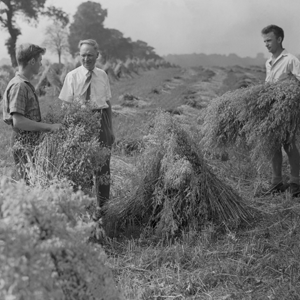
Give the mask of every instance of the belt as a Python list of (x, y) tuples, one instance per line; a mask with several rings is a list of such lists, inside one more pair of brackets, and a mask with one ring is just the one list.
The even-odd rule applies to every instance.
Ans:
[(94, 108), (96, 109), (92, 109), (92, 112), (101, 112), (104, 111), (102, 110), (106, 108)]

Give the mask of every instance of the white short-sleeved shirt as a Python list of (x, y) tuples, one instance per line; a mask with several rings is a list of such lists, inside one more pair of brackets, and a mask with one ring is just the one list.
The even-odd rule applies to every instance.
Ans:
[[(89, 72), (84, 66), (80, 66), (67, 74), (62, 88), (58, 99), (69, 102), (77, 101), (84, 104), (86, 100), (86, 92), (85, 83)], [(111, 97), (111, 93), (110, 86), (107, 74), (102, 70), (95, 67), (92, 72), (90, 95), (90, 102), (98, 108), (107, 108), (108, 106), (107, 102)]]
[(272, 83), (276, 82), (280, 80), (283, 80), (293, 75), (294, 76), (300, 81), (300, 63), (298, 59), (293, 55), (289, 53), (285, 50), (283, 50), (283, 51), (274, 62), (272, 65), (272, 58), (268, 59), (266, 63), (266, 82), (272, 82)]

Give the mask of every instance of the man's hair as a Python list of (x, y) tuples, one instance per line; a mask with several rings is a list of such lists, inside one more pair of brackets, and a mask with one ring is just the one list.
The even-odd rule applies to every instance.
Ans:
[(267, 34), (271, 32), (273, 32), (276, 37), (277, 38), (281, 37), (283, 42), (284, 37), (284, 33), (283, 29), (278, 26), (274, 25), (270, 25), (266, 26), (266, 27), (262, 29), (261, 33), (263, 34)]
[(82, 45), (87, 44), (87, 45), (91, 45), (98, 53), (99, 51), (99, 46), (97, 42), (95, 40), (91, 39), (87, 39), (85, 40), (81, 40), (79, 43), (78, 48), (80, 49)]
[(16, 51), (16, 58), (19, 66), (20, 65), (26, 67), (29, 61), (34, 58), (35, 59), (36, 59), (40, 56), (38, 55), (44, 55), (46, 51), (46, 49), (36, 45), (32, 44), (23, 44), (19, 45)]

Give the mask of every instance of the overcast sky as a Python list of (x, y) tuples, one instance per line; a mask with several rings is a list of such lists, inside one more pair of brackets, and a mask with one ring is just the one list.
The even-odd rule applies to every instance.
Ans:
[[(105, 27), (119, 29), (125, 37), (129, 37), (134, 41), (138, 39), (145, 41), (154, 48), (159, 55), (191, 53), (222, 54), (236, 53), (240, 56), (249, 56), (254, 57), (259, 52), (263, 52), (265, 56), (269, 55), (264, 46), (260, 33), (263, 27), (270, 24), (275, 24), (282, 27), (285, 33), (284, 47), (294, 54), (300, 54), (300, 0), (93, 0), (100, 3), (102, 7), (108, 10), (108, 16), (105, 22)], [(17, 43), (28, 42), (40, 44), (44, 38), (43, 33), (48, 21), (42, 19), (37, 28), (31, 27), (19, 20), (18, 20), (22, 33)], [(72, 17), (75, 13), (79, 4), (86, 1), (78, 0), (47, 0), (46, 4), (63, 8)], [(3, 29), (0, 33), (2, 44), (0, 51), (0, 58), (9, 57), (4, 43), (8, 35)]]

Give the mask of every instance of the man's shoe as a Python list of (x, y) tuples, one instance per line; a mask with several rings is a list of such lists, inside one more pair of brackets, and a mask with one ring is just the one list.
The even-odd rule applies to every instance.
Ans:
[(292, 196), (292, 197), (296, 197), (300, 196), (300, 185), (296, 183), (291, 183), (290, 182), (289, 187), (288, 189)]
[[(287, 189), (287, 185), (286, 185), (281, 182), (282, 183), (272, 184), (267, 189), (262, 191), (261, 194), (262, 197), (277, 194), (282, 193)], [(300, 190), (299, 191), (300, 193)]]

